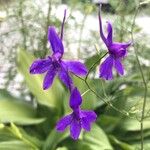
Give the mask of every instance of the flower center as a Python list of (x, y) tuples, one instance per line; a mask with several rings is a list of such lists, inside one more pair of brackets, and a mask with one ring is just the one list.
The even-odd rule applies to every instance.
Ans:
[(58, 53), (53, 54), (52, 57), (52, 63), (55, 69), (59, 69), (60, 68), (61, 58), (62, 57), (61, 53), (58, 52)]
[(110, 48), (109, 50), (109, 54), (114, 58), (120, 58), (125, 56), (126, 54), (126, 50), (122, 49), (112, 49)]

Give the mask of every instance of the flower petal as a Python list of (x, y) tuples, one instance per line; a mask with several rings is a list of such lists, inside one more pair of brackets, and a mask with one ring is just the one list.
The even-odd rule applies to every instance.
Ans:
[(58, 75), (59, 75), (60, 80), (65, 84), (68, 89), (69, 87), (70, 92), (72, 90), (73, 84), (72, 80), (69, 75), (68, 71), (66, 71), (66, 68), (65, 70), (62, 66), (61, 68)]
[(50, 88), (52, 84), (55, 76), (56, 75), (56, 71), (52, 65), (51, 67), (48, 71), (44, 79), (43, 86), (44, 91), (45, 90), (49, 88), (49, 86)]
[(77, 75), (83, 76), (87, 74), (87, 70), (86, 66), (82, 63), (78, 61), (67, 61), (63, 63), (67, 66), (68, 70)]
[(71, 124), (72, 119), (72, 115), (70, 114), (71, 115), (67, 115), (59, 120), (57, 123), (56, 127), (57, 131), (62, 132), (67, 128), (67, 126)]
[(72, 109), (76, 109), (77, 108), (81, 105), (82, 101), (82, 97), (81, 97), (80, 93), (77, 88), (74, 88), (74, 89), (71, 94), (70, 99), (70, 106)]
[(100, 77), (105, 79), (108, 80), (112, 80), (113, 78), (112, 70), (114, 61), (113, 57), (109, 56), (110, 57), (107, 57), (105, 61), (101, 64), (99, 71), (100, 71)]
[(62, 54), (64, 53), (64, 48), (61, 40), (55, 30), (55, 27), (51, 26), (48, 28), (48, 39), (51, 45), (52, 49), (52, 50), (54, 53), (58, 53), (58, 52)]
[(86, 130), (86, 131), (90, 131), (91, 129), (90, 123), (87, 119), (86, 117), (81, 119), (81, 124), (82, 128)]
[(75, 140), (77, 140), (79, 136), (81, 131), (81, 127), (80, 122), (74, 119), (75, 120), (72, 120), (70, 127), (70, 133), (71, 137)]
[(51, 59), (47, 58), (45, 59), (39, 59), (34, 61), (30, 67), (30, 73), (33, 74), (41, 74), (45, 72), (50, 68), (51, 64)]
[(112, 44), (112, 36), (113, 32), (112, 25), (110, 22), (106, 22), (108, 23), (107, 28), (108, 33), (107, 38), (108, 45)]
[(93, 122), (95, 122), (97, 117), (96, 113), (94, 111), (88, 110), (82, 110), (81, 113), (83, 118), (86, 117), (88, 118), (88, 121)]
[(123, 75), (124, 74), (124, 70), (123, 66), (120, 61), (119, 59), (115, 59), (115, 67), (119, 75)]
[(83, 127), (86, 131), (90, 131), (91, 127), (91, 123), (96, 121), (97, 116), (95, 112), (93, 111), (86, 110), (82, 110), (81, 113), (80, 118), (81, 116), (81, 123), (82, 129)]

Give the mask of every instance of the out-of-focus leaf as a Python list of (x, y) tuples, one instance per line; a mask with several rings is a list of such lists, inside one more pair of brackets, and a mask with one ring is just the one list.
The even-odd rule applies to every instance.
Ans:
[(23, 141), (28, 144), (32, 146), (34, 149), (38, 149), (36, 148), (41, 146), (41, 141), (40, 141), (36, 138), (32, 137), (28, 134), (22, 129), (16, 126), (15, 124), (11, 123), (11, 126), (10, 127), (6, 127), (13, 135), (22, 141)]
[[(143, 96), (144, 94), (144, 89), (143, 84), (139, 85), (129, 85), (126, 89), (125, 87), (124, 94), (126, 96)], [(150, 93), (148, 88), (147, 96), (150, 97)]]
[[(116, 12), (122, 14), (123, 15), (128, 14), (134, 11), (138, 3), (137, 4), (137, 0), (125, 0), (127, 1), (121, 0), (117, 0), (113, 1), (115, 0), (110, 0), (109, 2), (110, 4)], [(129, 5), (126, 5), (127, 4)]]
[(49, 90), (44, 90), (42, 89), (43, 81), (43, 77), (40, 75), (31, 75), (29, 72), (29, 68), (31, 64), (32, 64), (35, 59), (33, 56), (24, 50), (21, 50), (20, 48), (18, 55), (18, 68), (19, 70), (23, 75), (28, 86), (30, 90), (37, 99), (37, 101), (41, 104), (51, 107), (55, 107), (59, 106), (57, 102), (59, 102), (56, 100), (61, 100), (63, 92), (63, 88), (59, 81), (56, 78), (53, 85)]
[(150, 0), (146, 0), (142, 2), (140, 2), (140, 5), (145, 5), (150, 3)]
[[(129, 96), (126, 100), (126, 104), (125, 108), (128, 110), (129, 114), (133, 116), (133, 115), (137, 117), (137, 118), (141, 118), (142, 111), (143, 107), (143, 97), (141, 96)], [(150, 116), (150, 97), (147, 97), (147, 101), (145, 109), (145, 118), (149, 118)]]
[(15, 100), (15, 98), (14, 97), (9, 95), (9, 97), (6, 97), (6, 100), (4, 96), (1, 100), (0, 98), (0, 122), (4, 123), (8, 123), (13, 122), (17, 124), (26, 125), (37, 124), (42, 122), (46, 119), (42, 118), (37, 118), (36, 115), (36, 110), (30, 105), (26, 102), (25, 102), (22, 100)]
[(1, 89), (0, 90), (0, 100), (6, 99), (4, 100), (11, 100), (9, 99), (13, 100), (17, 98), (15, 98), (11, 95), (10, 94), (7, 90)]
[(68, 148), (66, 147), (60, 147), (55, 150), (68, 150)]
[[(87, 59), (86, 58), (85, 65), (89, 68), (98, 60), (100, 56), (97, 54), (95, 55), (94, 55), (91, 57)], [(96, 65), (95, 67), (92, 69), (95, 69)], [(99, 64), (99, 63), (100, 62), (96, 63)]]
[(61, 133), (56, 131), (56, 129), (53, 129), (48, 136), (43, 146), (43, 150), (50, 150), (48, 149), (53, 150), (55, 150), (57, 145), (63, 140), (69, 136), (69, 134), (70, 133), (66, 132)]
[[(131, 131), (126, 133), (124, 137), (121, 135), (123, 137), (120, 137), (124, 139), (123, 140), (128, 142), (135, 141), (140, 141), (141, 139), (141, 134), (140, 130), (138, 131)], [(147, 137), (149, 140), (150, 136), (150, 130), (144, 130), (144, 136), (145, 140)]]
[[(98, 63), (94, 66), (92, 71), (94, 71), (94, 70), (97, 66), (97, 64), (98, 66), (101, 60), (99, 59), (106, 54), (106, 51), (103, 51), (99, 54), (97, 54), (90, 57), (86, 59), (85, 64), (86, 65), (88, 69), (94, 64), (97, 62)], [(99, 61), (98, 62), (98, 60), (99, 60)]]
[(21, 128), (18, 127), (14, 124), (12, 122), (10, 126), (5, 126), (1, 129), (0, 130), (0, 141), (3, 142), (15, 140), (19, 140), (30, 145), (35, 148), (40, 147), (41, 147), (42, 143), (42, 141), (38, 139), (36, 138), (38, 137), (33, 137), (33, 134), (32, 136), (27, 133), (26, 131)]
[[(140, 127), (140, 122), (136, 121), (138, 120), (132, 119), (127, 119), (123, 121), (120, 126), (121, 126), (122, 129), (128, 131), (140, 131), (141, 130)], [(144, 127), (143, 126), (144, 130), (149, 129), (150, 129), (150, 119), (145, 119), (143, 123)]]
[[(150, 150), (150, 140), (148, 139), (146, 140), (144, 140), (144, 150)], [(136, 148), (136, 150), (142, 149), (141, 148), (141, 142), (140, 141), (137, 143), (138, 142), (134, 143), (134, 145)]]
[(111, 132), (112, 132), (115, 127), (116, 127), (120, 120), (120, 118), (119, 117), (104, 115), (100, 115), (97, 120), (97, 123), (104, 129), (106, 130), (104, 131)]
[(36, 150), (38, 149), (33, 149), (32, 147), (21, 141), (17, 140), (14, 140), (10, 141), (6, 141), (0, 142), (0, 150)]
[(135, 150), (135, 147), (124, 142), (120, 141), (115, 137), (111, 135), (112, 136), (109, 136), (110, 139), (113, 144), (118, 146), (122, 149), (120, 150)]
[(89, 132), (85, 132), (85, 134), (83, 136), (83, 140), (84, 144), (88, 146), (91, 150), (97, 150), (99, 149), (104, 150), (108, 149), (106, 150), (113, 150), (113, 148), (110, 143), (108, 138), (104, 131), (98, 126), (96, 124), (92, 126), (92, 130)]

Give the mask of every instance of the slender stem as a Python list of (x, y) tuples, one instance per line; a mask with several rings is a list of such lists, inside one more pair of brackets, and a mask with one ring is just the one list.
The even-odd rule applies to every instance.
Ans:
[(19, 14), (21, 25), (21, 31), (20, 29), (23, 39), (23, 47), (25, 51), (27, 47), (26, 44), (27, 38), (26, 37), (26, 33), (25, 24), (23, 16), (23, 1), (21, 0), (19, 4), (20, 6)]
[(123, 30), (123, 24), (125, 19), (124, 15), (121, 14), (120, 19), (121, 28), (120, 35), (120, 42), (123, 42), (124, 31)]
[(105, 57), (108, 53), (109, 52), (106, 53), (101, 57), (94, 63), (93, 64), (90, 68), (85, 78), (85, 82), (86, 81), (90, 73), (93, 69), (97, 63), (99, 63), (101, 59)]
[(83, 93), (81, 94), (81, 98), (82, 97), (91, 90), (89, 89), (88, 89)]
[(111, 103), (102, 98), (100, 95), (98, 95), (96, 91), (92, 89), (90, 85), (87, 80), (90, 73), (98, 62), (104, 57), (108, 54), (106, 53), (101, 57), (94, 63), (93, 64), (90, 68), (84, 80), (83, 78), (82, 78), (74, 74), (74, 75), (80, 79), (84, 82), (85, 82), (85, 83), (88, 88), (94, 95), (100, 99), (106, 104), (112, 108), (116, 111), (120, 113), (125, 116), (130, 117), (128, 118), (139, 120), (135, 117), (130, 116), (128, 112), (127, 111), (123, 111), (117, 108)]
[(66, 9), (64, 10), (64, 14), (63, 21), (61, 27), (61, 40), (63, 40), (63, 36), (64, 26), (66, 18)]
[[(141, 64), (140, 63), (137, 51), (135, 44), (135, 42), (133, 46), (135, 55), (137, 62), (137, 63), (139, 67), (140, 73), (143, 81), (144, 89), (144, 98), (143, 102), (142, 111), (140, 123), (141, 129), (141, 150), (145, 149), (144, 148), (144, 134), (143, 123), (145, 115), (146, 100), (148, 99), (146, 99), (147, 95), (147, 86), (146, 79), (145, 79)], [(131, 36), (133, 43), (134, 41), (134, 37), (133, 32), (135, 24), (135, 21), (138, 14), (140, 7), (140, 3), (139, 6), (138, 6), (134, 16), (132, 25), (131, 30)]]
[(96, 92), (92, 89), (86, 79), (85, 82), (85, 83), (92, 93), (102, 100), (103, 102), (112, 108), (116, 111), (122, 114), (123, 115), (128, 117), (132, 119), (136, 119), (138, 118), (134, 117), (129, 116), (129, 113), (125, 111), (123, 111), (117, 108), (111, 103), (107, 101), (97, 94), (97, 92)]

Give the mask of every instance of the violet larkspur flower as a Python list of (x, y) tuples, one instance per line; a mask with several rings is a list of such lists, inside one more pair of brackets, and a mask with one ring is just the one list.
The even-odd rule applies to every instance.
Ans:
[[(99, 21), (100, 31), (100, 35), (102, 39), (106, 46), (107, 46), (109, 55), (106, 59), (101, 65), (99, 69), (100, 73), (100, 77), (105, 79), (107, 80), (111, 80), (113, 79), (113, 75), (112, 70), (114, 66), (119, 75), (123, 75), (124, 74), (124, 70), (123, 66), (121, 62), (123, 58), (127, 55), (127, 49), (131, 44), (131, 42), (125, 43), (123, 43), (113, 42), (113, 33), (112, 24), (109, 22), (107, 22), (107, 32), (108, 32), (107, 36), (104, 35), (102, 27), (102, 22), (100, 13), (101, 9), (100, 7), (99, 14)], [(101, 8), (101, 5), (100, 6)]]
[(59, 120), (56, 126), (57, 131), (62, 132), (69, 126), (70, 126), (70, 133), (71, 137), (75, 140), (77, 140), (80, 134), (82, 128), (87, 131), (90, 131), (91, 127), (91, 123), (95, 122), (97, 117), (97, 116), (94, 111), (88, 110), (81, 110), (80, 106), (82, 102), (82, 98), (80, 94), (80, 93), (77, 88), (74, 88), (71, 94), (70, 99), (70, 107), (72, 108), (73, 112), (71, 114), (67, 115)]
[(66, 12), (65, 10), (64, 17), (61, 32), (61, 39), (57, 34), (54, 26), (50, 26), (48, 29), (48, 41), (50, 42), (51, 48), (53, 52), (52, 56), (50, 56), (46, 57), (48, 58), (35, 60), (32, 64), (30, 68), (30, 73), (33, 74), (41, 74), (47, 72), (44, 79), (43, 85), (43, 89), (45, 90), (49, 88), (52, 84), (55, 76), (58, 75), (60, 79), (70, 90), (71, 92), (72, 85), (73, 83), (71, 77), (69, 76), (69, 72), (71, 72), (77, 75), (82, 76), (86, 75), (87, 71), (85, 65), (78, 61), (68, 61), (62, 60), (62, 59), (64, 52), (64, 47), (62, 42), (63, 28), (64, 23), (66, 14)]

